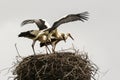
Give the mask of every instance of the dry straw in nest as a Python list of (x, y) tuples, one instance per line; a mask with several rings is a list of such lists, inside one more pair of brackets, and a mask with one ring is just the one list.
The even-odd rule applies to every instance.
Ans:
[(16, 75), (15, 79), (13, 80), (91, 80), (93, 78), (94, 80), (94, 77), (98, 69), (97, 69), (96, 65), (92, 63), (89, 59), (87, 54), (86, 53), (82, 54), (81, 53), (77, 54), (72, 52), (58, 52), (60, 53), (52, 54), (41, 54), (34, 56), (29, 56), (25, 58), (17, 64), (15, 69), (14, 71), (14, 75)]

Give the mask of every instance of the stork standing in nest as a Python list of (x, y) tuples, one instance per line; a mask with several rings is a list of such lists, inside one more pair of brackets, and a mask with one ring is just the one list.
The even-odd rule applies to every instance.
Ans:
[(51, 38), (51, 41), (48, 41), (44, 43), (40, 43), (40, 47), (46, 46), (47, 45), (51, 45), (52, 47), (52, 52), (55, 53), (55, 49), (58, 42), (62, 41), (62, 40), (66, 42), (67, 38), (70, 37), (73, 41), (74, 39), (71, 35), (70, 33), (66, 33), (68, 34), (64, 34), (60, 35), (63, 37), (58, 39), (54, 37)]
[[(45, 25), (45, 21), (41, 19), (36, 20), (36, 19), (25, 20), (22, 22), (22, 26), (30, 23), (34, 23), (38, 26), (40, 33), (39, 32), (37, 36), (39, 37), (40, 36), (45, 36), (42, 38), (45, 38), (43, 42), (43, 43), (46, 42), (44, 43), (48, 42), (52, 44), (51, 42), (53, 41), (51, 41), (52, 37), (55, 37), (56, 40), (58, 40), (57, 44), (59, 41), (60, 40), (67, 40), (63, 38), (66, 38), (62, 36), (64, 35), (65, 37), (65, 34), (63, 33), (58, 32), (57, 28), (62, 24), (75, 21), (80, 21), (84, 22), (84, 20), (88, 20), (88, 12), (84, 12), (82, 13), (74, 14), (70, 14), (65, 17), (64, 17), (53, 23), (52, 27), (50, 28), (46, 27), (48, 26), (43, 26)], [(35, 43), (35, 40), (33, 40), (33, 45)], [(38, 40), (41, 41), (43, 40)], [(34, 52), (34, 47), (33, 49)], [(42, 34), (41, 32), (42, 30)], [(33, 47), (35, 46), (31, 46)], [(53, 49), (55, 49), (54, 47)]]
[[(31, 30), (24, 32), (22, 32), (17, 36), (22, 37), (28, 38), (33, 40), (32, 47), (34, 54), (35, 56), (35, 51), (34, 47), (35, 43), (37, 40), (41, 42), (41, 43), (45, 43), (47, 39), (47, 35), (44, 33), (43, 32), (44, 29), (48, 28), (48, 25), (44, 20), (40, 19), (36, 20), (38, 19), (35, 19), (31, 20), (26, 20), (23, 22), (22, 22), (21, 26), (22, 26), (29, 23), (35, 23), (39, 29), (40, 30)], [(46, 44), (46, 47), (49, 51), (51, 54), (50, 50)], [(41, 34), (42, 34), (42, 35), (41, 36)]]
[(57, 39), (61, 39), (63, 37), (61, 36), (65, 34), (63, 33), (59, 33), (59, 31), (57, 29), (60, 25), (65, 23), (77, 21), (81, 21), (84, 22), (84, 20), (88, 20), (88, 12), (84, 12), (82, 13), (74, 14), (70, 14), (62, 18), (55, 22), (54, 23), (51, 28), (50, 28), (44, 31), (48, 32), (47, 31), (49, 32), (48, 37), (49, 41), (52, 35), (53, 36), (57, 38)]

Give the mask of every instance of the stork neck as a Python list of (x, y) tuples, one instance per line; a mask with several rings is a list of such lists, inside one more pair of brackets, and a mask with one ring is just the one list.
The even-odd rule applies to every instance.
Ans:
[(66, 40), (69, 36), (70, 35), (65, 34), (65, 38)]
[(38, 38), (42, 33), (42, 31), (40, 31), (33, 40), (39, 39)]

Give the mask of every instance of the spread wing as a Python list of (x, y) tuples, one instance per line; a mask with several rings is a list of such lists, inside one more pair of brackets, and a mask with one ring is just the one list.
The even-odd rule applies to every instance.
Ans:
[(88, 12), (81, 12), (83, 13), (74, 14), (70, 14), (63, 18), (62, 18), (59, 20), (55, 22), (54, 23), (49, 31), (50, 32), (55, 29), (62, 24), (75, 21), (79, 21), (77, 20), (84, 22), (84, 20), (88, 20)]
[(41, 19), (27, 19), (29, 20), (24, 20), (21, 24), (21, 26), (23, 26), (27, 24), (35, 23), (39, 29), (40, 30), (46, 29), (48, 27), (45, 25), (45, 21), (44, 21)]

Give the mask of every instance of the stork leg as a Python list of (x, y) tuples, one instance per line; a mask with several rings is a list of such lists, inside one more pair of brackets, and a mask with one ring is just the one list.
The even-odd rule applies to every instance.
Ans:
[(36, 41), (37, 40), (33, 41), (32, 46), (32, 50), (33, 48), (34, 55), (36, 55), (34, 47)]
[(52, 47), (52, 52), (55, 53), (55, 49), (56, 45), (53, 44)]
[(50, 32), (52, 33), (49, 33), (47, 38), (48, 42), (51, 42), (51, 38), (54, 33)]
[(46, 45), (46, 51), (48, 55), (47, 49), (51, 54), (51, 52), (48, 46), (46, 44), (45, 47)]
[(51, 42), (51, 34), (48, 34), (48, 40), (47, 38), (48, 42)]
[(45, 45), (46, 52), (48, 55), (47, 47)]

